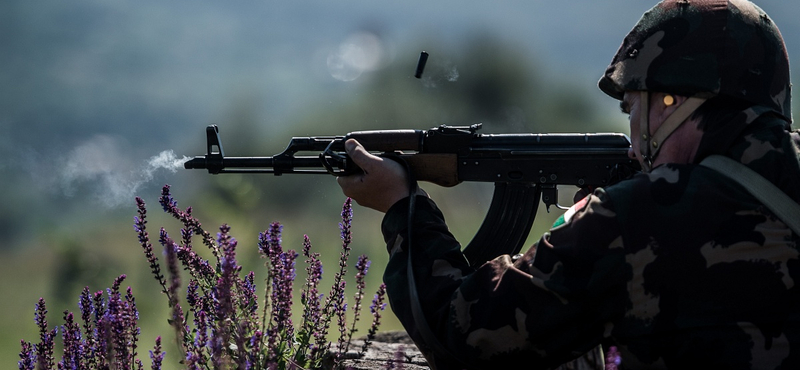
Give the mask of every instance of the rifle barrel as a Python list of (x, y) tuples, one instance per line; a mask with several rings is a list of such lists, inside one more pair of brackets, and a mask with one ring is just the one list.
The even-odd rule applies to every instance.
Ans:
[(211, 173), (273, 173), (277, 175), (285, 173), (295, 173), (324, 174), (329, 173), (325, 169), (319, 156), (253, 157), (219, 157), (213, 156), (198, 156), (188, 161), (184, 164), (184, 168), (189, 169), (207, 169)]

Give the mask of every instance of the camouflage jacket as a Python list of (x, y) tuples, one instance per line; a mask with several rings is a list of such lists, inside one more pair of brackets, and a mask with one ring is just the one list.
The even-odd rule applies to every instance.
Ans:
[[(427, 324), (448, 354), (434, 353), (432, 343), (425, 343), (413, 319), (408, 284), (407, 199), (389, 209), (381, 226), (391, 257), (384, 275), (392, 309), (437, 369), (482, 368), (552, 368), (601, 345), (619, 347), (623, 368), (707, 368), (712, 369), (800, 368), (800, 254), (797, 235), (741, 187), (722, 174), (696, 164), (667, 164), (618, 184), (598, 190), (572, 207), (565, 215), (564, 222), (543, 235), (539, 242), (519, 259), (503, 255), (472, 270), (434, 202), (418, 196), (412, 235), (412, 254), (418, 294)], [(743, 129), (725, 147), (724, 154), (742, 162), (776, 184), (796, 201), (800, 201), (800, 136), (784, 120), (750, 111), (740, 116)], [(715, 150), (706, 148), (699, 153), (710, 154)]]

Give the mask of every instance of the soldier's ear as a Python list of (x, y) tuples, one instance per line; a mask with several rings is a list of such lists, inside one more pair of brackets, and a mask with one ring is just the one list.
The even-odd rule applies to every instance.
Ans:
[(679, 95), (663, 93), (655, 93), (651, 102), (651, 109), (657, 110), (661, 123), (668, 117), (682, 104), (688, 99), (688, 97)]

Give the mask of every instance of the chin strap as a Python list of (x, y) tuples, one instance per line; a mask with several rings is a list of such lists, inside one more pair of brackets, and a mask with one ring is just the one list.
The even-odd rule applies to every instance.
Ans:
[(640, 91), (640, 115), (639, 119), (641, 138), (639, 148), (644, 163), (643, 168), (643, 172), (650, 172), (654, 161), (665, 140), (708, 99), (696, 97), (690, 97), (679, 106), (676, 109), (658, 128), (652, 135), (650, 134), (649, 115), (649, 98), (650, 96), (648, 91)]

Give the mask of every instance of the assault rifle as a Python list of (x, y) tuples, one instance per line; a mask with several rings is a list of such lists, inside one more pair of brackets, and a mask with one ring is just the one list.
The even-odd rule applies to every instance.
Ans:
[[(591, 188), (609, 185), (629, 177), (639, 169), (638, 164), (626, 156), (631, 143), (626, 135), (617, 133), (555, 134), (480, 134), (481, 123), (468, 126), (442, 126), (426, 130), (386, 130), (353, 132), (342, 136), (293, 137), (284, 151), (272, 157), (225, 157), (217, 125), (207, 126), (207, 155), (195, 157), (184, 164), (186, 169), (207, 169), (209, 173), (328, 174), (344, 176), (361, 171), (345, 153), (344, 142), (351, 138), (356, 139), (369, 151), (397, 158), (407, 164), (410, 173), (415, 179), (450, 187), (465, 181), (490, 182), (495, 184), (493, 199), (486, 216), (477, 234), (463, 252), (473, 267), (502, 254), (515, 254), (519, 252), (530, 231), (541, 199), (547, 207), (558, 205), (557, 185), (573, 185), (583, 188)], [(485, 245), (492, 245), (493, 250), (486, 250)]]

